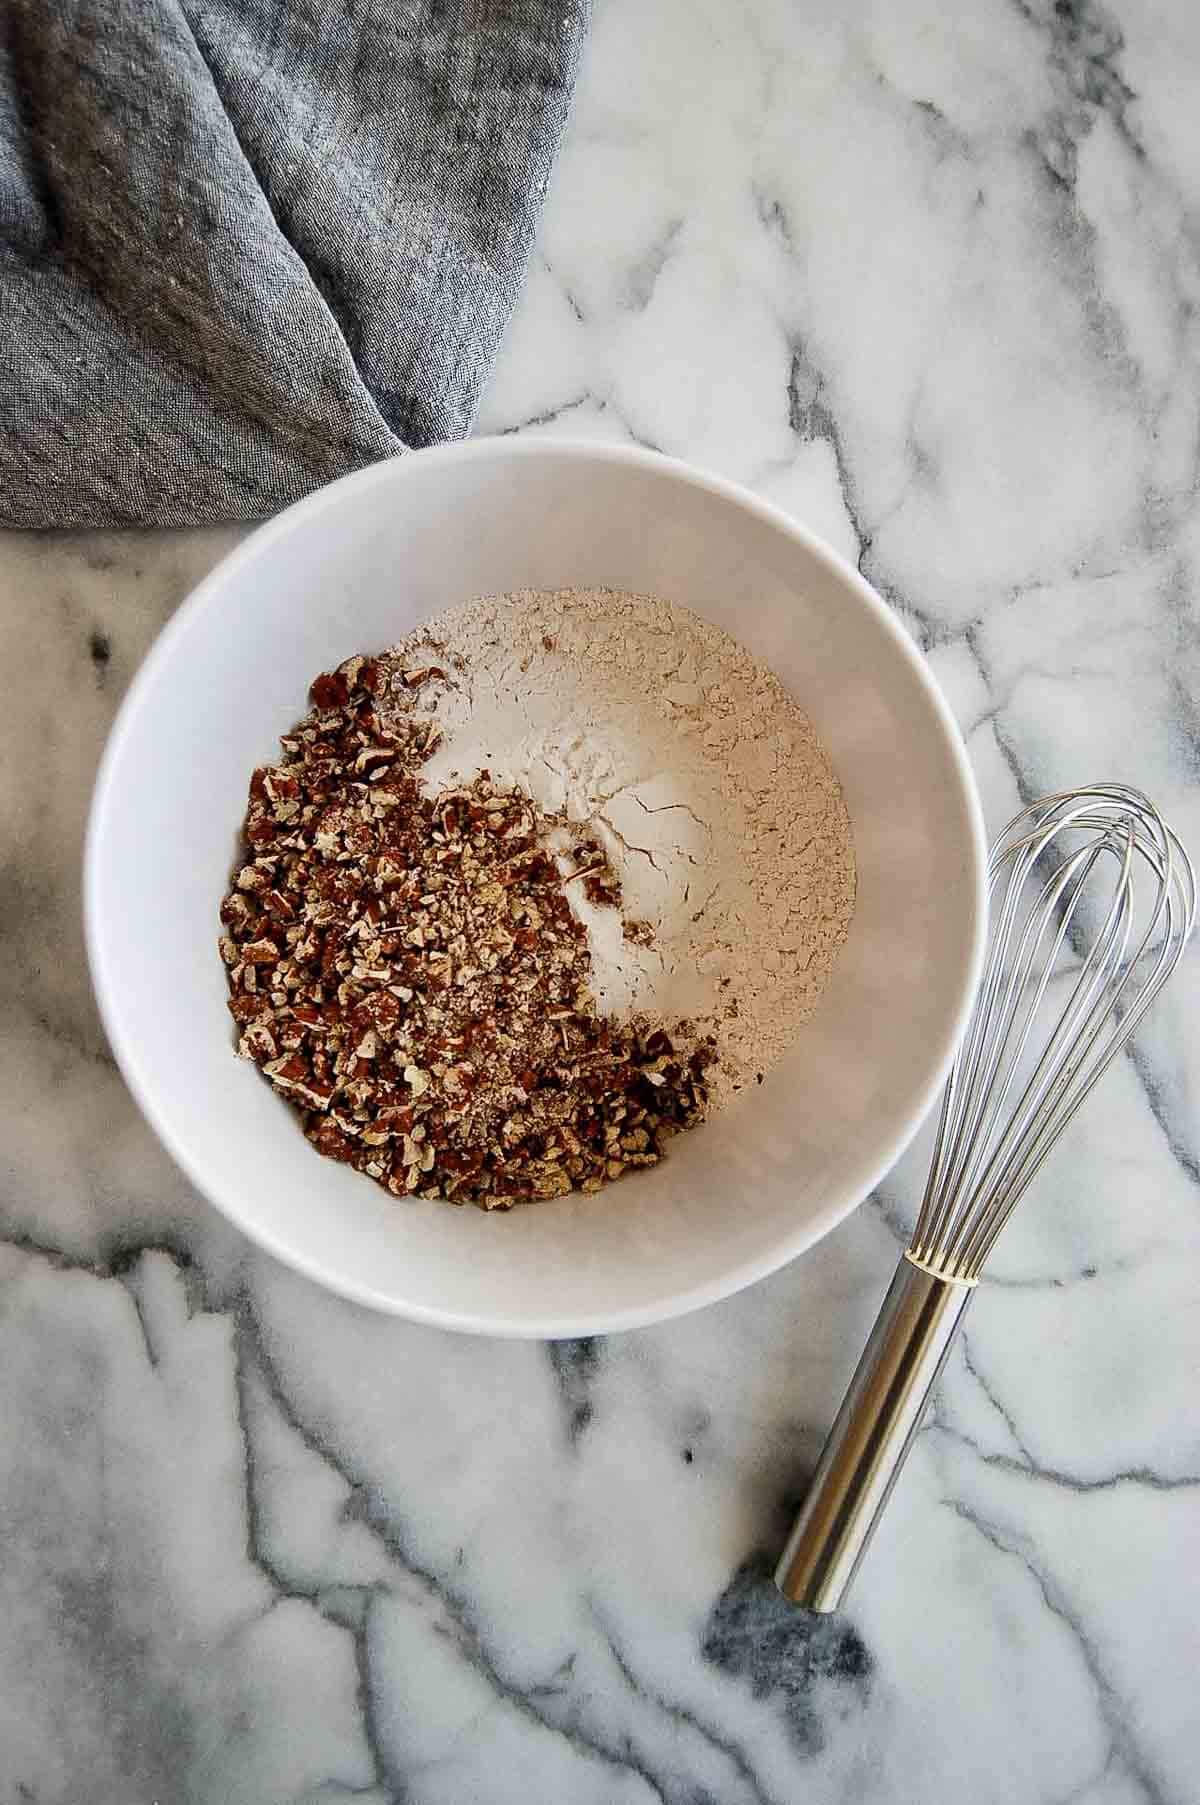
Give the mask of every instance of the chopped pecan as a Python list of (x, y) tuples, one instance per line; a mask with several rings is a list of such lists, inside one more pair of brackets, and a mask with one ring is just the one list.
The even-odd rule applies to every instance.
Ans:
[[(366, 1174), (398, 1196), (442, 1197), (494, 1210), (599, 1186), (658, 1159), (671, 1135), (703, 1118), (711, 1050), (686, 1025), (643, 1032), (600, 1017), (591, 991), (587, 931), (564, 890), (577, 877), (588, 900), (620, 906), (620, 887), (597, 839), (578, 837), (568, 861), (548, 850), (566, 824), (538, 814), (528, 797), (498, 784), (488, 772), (437, 797), (423, 794), (419, 771), (438, 743), (439, 728), (413, 705), (413, 691), (446, 678), (446, 665), (354, 657), (316, 679), (311, 692), (315, 712), (281, 741), (281, 762), (253, 772), (243, 836), (250, 853), (221, 905), (222, 945), (241, 1050), (302, 1116), (306, 1135), (317, 1150)], [(653, 934), (645, 923), (624, 923), (627, 939), (649, 945)]]

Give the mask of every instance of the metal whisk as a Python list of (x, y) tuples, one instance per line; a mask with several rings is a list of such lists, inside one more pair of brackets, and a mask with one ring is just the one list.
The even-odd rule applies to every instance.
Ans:
[(980, 1273), (1011, 1212), (1082, 1101), (1123, 1047), (1178, 963), (1195, 919), (1195, 875), (1184, 847), (1144, 794), (1120, 784), (1100, 784), (1038, 800), (1011, 821), (993, 848), (990, 864), (991, 934), (980, 988), (946, 1086), (926, 1190), (911, 1245), (902, 1258), (825, 1448), (775, 1577), (783, 1594), (815, 1611), (835, 1611), (851, 1582), (917, 1430)]

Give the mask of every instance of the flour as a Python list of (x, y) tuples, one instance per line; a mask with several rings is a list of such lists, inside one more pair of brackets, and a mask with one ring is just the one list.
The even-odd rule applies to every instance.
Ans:
[[(717, 1104), (768, 1069), (786, 1052), (821, 996), (853, 911), (856, 870), (850, 825), (837, 779), (809, 720), (775, 677), (724, 631), (663, 600), (604, 591), (562, 591), (487, 598), (438, 617), (396, 649), (400, 662), (441, 665), (449, 680), (420, 690), (414, 706), (432, 712), (445, 737), (423, 770), (432, 789), (490, 771), (499, 784), (524, 790), (543, 811), (587, 827), (621, 881), (621, 911), (572, 896), (588, 929), (595, 995), (601, 1011), (624, 1020), (638, 1015), (693, 1022), (716, 1038), (721, 1060), (710, 1079)], [(625, 930), (647, 923), (642, 945)]]

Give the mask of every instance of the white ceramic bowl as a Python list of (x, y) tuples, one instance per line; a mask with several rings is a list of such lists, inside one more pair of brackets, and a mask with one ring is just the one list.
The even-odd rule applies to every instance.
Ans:
[[(835, 553), (785, 516), (731, 485), (647, 453), (558, 441), (483, 440), (385, 462), (322, 489), (248, 538), (182, 605), (140, 670), (117, 719), (97, 780), (86, 853), (86, 921), (94, 984), (113, 1049), (133, 1094), (182, 1169), (247, 1234), (300, 1271), (358, 1301), (448, 1328), (505, 1335), (560, 1336), (630, 1328), (711, 1302), (781, 1266), (839, 1223), (895, 1161), (930, 1105), (949, 1062), (977, 977), (985, 915), (983, 838), (976, 794), (958, 732), (922, 659), (875, 592)], [(364, 1178), (317, 1156), (253, 1066), (234, 1057), (216, 934), (251, 768), (277, 754), (277, 739), (304, 711), (310, 678), (351, 653), (392, 643), (434, 611), (488, 592), (597, 585), (660, 594), (734, 632), (787, 683), (818, 726), (841, 778), (855, 834), (859, 892), (850, 934), (821, 1007), (786, 1061), (734, 1109), (675, 1142), (663, 1165), (601, 1193), (496, 1214), (393, 1199)]]

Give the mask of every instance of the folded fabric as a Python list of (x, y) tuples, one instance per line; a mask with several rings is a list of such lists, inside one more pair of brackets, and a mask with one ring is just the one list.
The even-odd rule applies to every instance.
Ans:
[(466, 432), (517, 291), (567, 107), (590, 0), (53, 0), (2, 0), (0, 25), (0, 520), (12, 526), (185, 525), (262, 517), (349, 468)]

